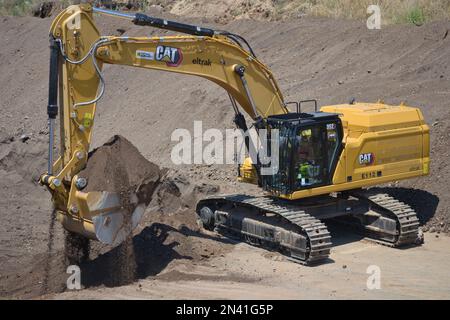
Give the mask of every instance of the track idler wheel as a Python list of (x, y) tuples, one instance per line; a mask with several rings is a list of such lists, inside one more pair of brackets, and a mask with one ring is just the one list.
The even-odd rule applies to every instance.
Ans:
[(214, 229), (215, 220), (214, 216), (214, 212), (210, 207), (204, 206), (199, 210), (198, 214), (198, 218), (199, 222), (202, 226), (204, 228), (211, 231)]

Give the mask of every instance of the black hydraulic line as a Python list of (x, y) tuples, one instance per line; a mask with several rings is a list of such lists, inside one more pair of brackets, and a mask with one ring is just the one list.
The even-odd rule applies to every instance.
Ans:
[(208, 36), (212, 37), (215, 33), (213, 29), (196, 26), (177, 22), (153, 17), (140, 13), (136, 13), (132, 23), (142, 26), (148, 26), (160, 28), (183, 33), (188, 34), (199, 36)]
[(256, 58), (256, 56), (252, 48), (245, 38), (237, 34), (232, 33), (227, 31), (218, 31), (217, 33), (228, 37), (238, 44), (239, 46), (243, 47), (240, 41), (244, 42), (252, 56), (255, 58)]
[[(232, 36), (228, 35), (225, 35), (230, 39), (236, 44), (240, 47), (243, 48), (243, 47), (239, 40), (236, 38)], [(226, 34), (221, 34), (224, 35)]]

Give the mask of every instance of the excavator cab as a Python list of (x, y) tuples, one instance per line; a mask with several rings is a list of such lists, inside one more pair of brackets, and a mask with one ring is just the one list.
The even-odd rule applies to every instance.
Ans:
[(268, 132), (271, 132), (269, 139), (273, 139), (273, 130), (278, 130), (279, 148), (280, 152), (278, 164), (272, 175), (261, 175), (262, 184), (264, 189), (276, 194), (290, 194), (295, 191), (331, 184), (335, 168), (342, 149), (342, 143), (343, 131), (341, 122), (338, 114), (319, 112), (312, 113), (293, 113), (270, 116), (267, 120)]

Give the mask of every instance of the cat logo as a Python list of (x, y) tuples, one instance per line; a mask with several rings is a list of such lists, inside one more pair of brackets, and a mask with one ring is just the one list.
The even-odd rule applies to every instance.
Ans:
[(156, 47), (155, 60), (160, 61), (166, 62), (166, 65), (172, 67), (176, 67), (180, 65), (182, 61), (183, 58), (181, 49), (172, 47), (160, 45)]
[(375, 158), (373, 153), (364, 153), (359, 155), (359, 164), (362, 165), (371, 165), (375, 162), (374, 161)]

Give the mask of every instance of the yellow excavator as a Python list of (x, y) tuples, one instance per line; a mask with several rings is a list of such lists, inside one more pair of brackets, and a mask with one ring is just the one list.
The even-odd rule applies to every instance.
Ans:
[[(50, 67), (48, 108), (49, 138), (48, 171), (39, 179), (51, 192), (58, 219), (71, 234), (108, 243), (120, 243), (127, 235), (121, 227), (124, 220), (119, 194), (102, 191), (82, 192), (89, 180), (78, 175), (87, 164), (97, 103), (104, 93), (106, 82), (102, 74), (103, 64), (115, 64), (199, 76), (214, 82), (227, 91), (235, 114), (234, 122), (244, 133), (250, 128), (242, 112), (246, 112), (257, 132), (266, 132), (268, 140), (277, 142), (278, 150), (265, 150), (278, 155), (276, 165), (268, 167), (260, 158), (248, 158), (239, 166), (239, 181), (260, 185), (264, 195), (254, 196), (241, 194), (209, 197), (199, 201), (195, 212), (203, 228), (231, 237), (237, 237), (251, 244), (281, 251), (294, 261), (305, 264), (320, 262), (328, 258), (332, 244), (330, 233), (323, 221), (329, 219), (338, 220), (356, 227), (369, 239), (394, 247), (421, 242), (418, 217), (412, 208), (388, 195), (362, 188), (429, 174), (429, 130), (419, 109), (403, 105), (393, 106), (382, 103), (355, 103), (317, 107), (317, 100), (294, 102), (295, 110), (290, 110), (270, 70), (259, 60), (246, 40), (237, 34), (156, 18), (140, 13), (124, 13), (93, 7), (88, 3), (68, 7), (55, 18), (50, 28)], [(185, 35), (153, 37), (101, 36), (94, 21), (94, 13), (127, 19), (137, 25), (171, 30)], [(59, 155), (55, 157), (55, 121), (59, 110), (60, 117)], [(145, 209), (136, 203), (133, 213), (133, 228), (137, 224)], [(314, 112), (301, 112), (303, 103), (315, 103)]]

